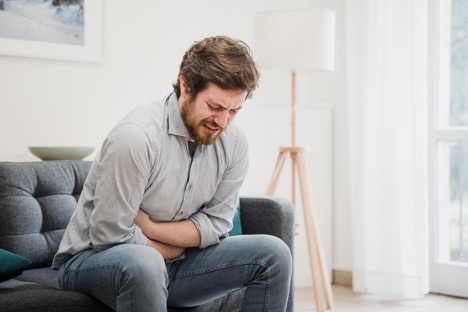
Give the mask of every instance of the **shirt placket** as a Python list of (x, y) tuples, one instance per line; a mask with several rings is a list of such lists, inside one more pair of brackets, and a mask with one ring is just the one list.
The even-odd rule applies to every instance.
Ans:
[(175, 218), (175, 219), (179, 220), (186, 219), (190, 216), (192, 210), (194, 210), (193, 203), (195, 192), (194, 193), (195, 187), (196, 179), (198, 175), (198, 167), (199, 162), (198, 160), (199, 158), (196, 151), (193, 157), (189, 155), (186, 157), (192, 158), (188, 170), (188, 179), (186, 184), (182, 202), (181, 206)]

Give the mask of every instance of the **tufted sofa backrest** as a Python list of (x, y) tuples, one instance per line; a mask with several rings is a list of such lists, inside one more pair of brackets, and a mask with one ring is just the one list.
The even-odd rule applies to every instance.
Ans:
[(78, 198), (82, 191), (84, 182), (90, 168), (91, 162), (85, 161), (45, 161), (43, 162), (0, 162), (0, 247), (14, 253), (25, 257), (32, 261), (30, 268), (34, 268), (50, 266), (72, 214), (76, 206)]

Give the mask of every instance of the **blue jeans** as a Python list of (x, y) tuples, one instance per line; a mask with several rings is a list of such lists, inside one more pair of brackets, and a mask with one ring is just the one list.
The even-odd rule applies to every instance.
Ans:
[(116, 311), (167, 311), (167, 306), (179, 308), (196, 306), (210, 301), (233, 291), (246, 287), (242, 305), (242, 311), (285, 311), (289, 293), (292, 270), (292, 258), (289, 249), (284, 242), (275, 237), (266, 235), (243, 235), (222, 239), (219, 244), (203, 249), (192, 248), (187, 249), (183, 260), (166, 263), (158, 251), (146, 246), (134, 245), (119, 245), (100, 252), (90, 249), (77, 254), (61, 267), (59, 274), (59, 284), (62, 289), (76, 291), (91, 295)]

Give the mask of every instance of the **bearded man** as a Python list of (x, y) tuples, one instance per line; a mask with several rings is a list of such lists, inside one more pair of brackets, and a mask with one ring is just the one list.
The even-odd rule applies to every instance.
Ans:
[(177, 81), (173, 86), (174, 91), (158, 102), (137, 107), (120, 121), (110, 132), (93, 162), (77, 206), (53, 262), (53, 268), (59, 269), (59, 284), (62, 289), (88, 293), (116, 311), (166, 311), (168, 307), (182, 308), (196, 306), (245, 287), (241, 311), (285, 311), (289, 292), (292, 267), (290, 251), (281, 239), (266, 235), (245, 235), (229, 237), (238, 194), (248, 170), (248, 147), (246, 138), (238, 126), (232, 123), (244, 104), (248, 94), (256, 88), (259, 76), (249, 47), (241, 41), (222, 36), (205, 39), (192, 45), (183, 56)]

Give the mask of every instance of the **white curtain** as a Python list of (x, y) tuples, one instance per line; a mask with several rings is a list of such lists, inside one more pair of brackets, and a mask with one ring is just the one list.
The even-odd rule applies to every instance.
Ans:
[(420, 298), (428, 292), (428, 237), (427, 168), (427, 64), (427, 0), (347, 0), (347, 38), (349, 125), (353, 227), (353, 286), (355, 291), (412, 298)]

